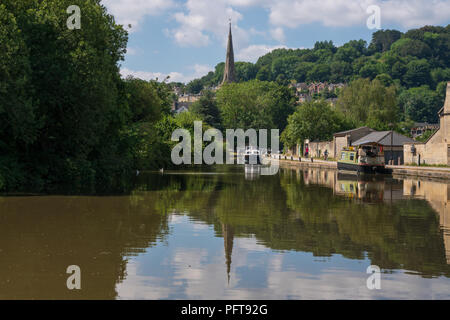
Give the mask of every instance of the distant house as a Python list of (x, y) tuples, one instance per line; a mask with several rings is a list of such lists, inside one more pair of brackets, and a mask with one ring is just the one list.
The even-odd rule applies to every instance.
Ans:
[(438, 113), (440, 119), (439, 130), (437, 131), (424, 143), (413, 142), (404, 146), (404, 155), (406, 163), (435, 164), (441, 164), (450, 165), (450, 82), (447, 82), (446, 97), (444, 105)]
[(328, 87), (328, 85), (327, 83), (323, 83), (319, 82), (321, 83), (311, 83), (308, 87), (308, 88), (310, 95), (318, 94), (324, 90)]
[(328, 85), (328, 89), (330, 92), (334, 92), (338, 89), (341, 89), (345, 87), (345, 84), (341, 83), (333, 84), (333, 83)]
[(298, 99), (298, 102), (303, 103), (303, 102), (307, 102), (311, 101), (312, 97), (308, 94), (304, 94), (302, 93), (297, 95)]
[(417, 122), (416, 122), (410, 131), (411, 135), (414, 139), (421, 136), (422, 135), (427, 131), (435, 131), (439, 129), (439, 124), (430, 124), (426, 122), (425, 123)]
[(178, 97), (178, 102), (186, 102), (191, 103), (195, 102), (199, 100), (201, 96), (201, 94), (184, 94), (179, 96)]
[(375, 131), (351, 143), (352, 146), (365, 146), (363, 145), (379, 146), (383, 148), (384, 155), (386, 164), (391, 160), (393, 160), (393, 163), (402, 164), (404, 163), (404, 157), (403, 148), (405, 144), (410, 143), (414, 143), (414, 140), (410, 138), (400, 134), (394, 131)]
[(174, 87), (173, 88), (173, 92), (178, 96), (182, 94), (182, 88), (177, 86), (176, 86)]
[(175, 102), (174, 104), (174, 108), (172, 108), (172, 112), (177, 114), (183, 112), (188, 111), (190, 107), (193, 104), (190, 102)]
[(175, 110), (176, 115), (177, 114), (188, 111), (188, 107), (184, 105), (181, 106), (181, 107)]
[[(338, 89), (345, 87), (345, 84), (341, 83), (335, 83), (337, 84), (331, 83), (323, 82), (316, 82), (308, 84), (304, 82), (299, 83), (290, 83), (289, 88), (295, 88), (295, 94), (297, 98), (297, 102), (301, 103), (311, 101), (313, 96), (316, 94), (320, 94), (325, 91), (334, 92)], [(334, 106), (336, 102), (336, 98), (328, 101)]]

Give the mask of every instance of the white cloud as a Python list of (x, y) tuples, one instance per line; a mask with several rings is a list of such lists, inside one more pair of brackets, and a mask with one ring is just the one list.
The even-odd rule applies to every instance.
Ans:
[(391, 0), (386, 2), (377, 1), (381, 8), (381, 19), (383, 24), (383, 20), (391, 22), (399, 22), (406, 28), (420, 27), (426, 25), (435, 25), (449, 22), (450, 18), (450, 1), (446, 0), (431, 0), (426, 1), (416, 0), (411, 0), (407, 1), (405, 0), (395, 1)]
[(214, 1), (206, 0), (187, 0), (185, 6), (186, 12), (176, 12), (173, 16), (175, 20), (179, 23), (178, 27), (169, 31), (169, 33), (180, 46), (195, 46), (199, 47), (208, 45), (211, 41), (211, 37), (219, 39), (222, 43), (225, 47), (228, 33), (228, 18), (232, 19), (232, 28), (234, 45), (238, 47), (247, 43), (249, 39), (249, 33), (238, 26), (238, 22), (243, 19), (243, 15), (230, 6), (227, 0), (218, 0)]
[(188, 68), (193, 71), (189, 74), (185, 74), (178, 72), (173, 72), (167, 73), (157, 72), (139, 71), (133, 70), (126, 68), (121, 68), (121, 74), (123, 78), (130, 76), (148, 81), (158, 79), (158, 81), (162, 81), (168, 76), (170, 77), (168, 81), (171, 82), (181, 82), (186, 83), (194, 79), (199, 78), (207, 74), (208, 72), (213, 70), (213, 68), (209, 66), (205, 65), (196, 64)]
[(237, 52), (236, 56), (237, 60), (242, 61), (252, 62), (256, 62), (258, 58), (270, 52), (275, 49), (282, 48), (287, 48), (287, 46), (283, 45), (270, 46), (266, 45), (251, 45)]
[(326, 26), (352, 26), (357, 25), (366, 26), (366, 21), (369, 16), (366, 12), (367, 7), (371, 5), (378, 5), (381, 9), (381, 18), (382, 28), (384, 22), (397, 23), (406, 28), (416, 27), (420, 27), (426, 24), (438, 24), (448, 21), (450, 16), (450, 2), (446, 0), (360, 0), (353, 1), (341, 0), (277, 0), (268, 4), (270, 12), (269, 19), (272, 25), (294, 28), (304, 24), (313, 23), (320, 23)]
[(146, 16), (156, 16), (175, 6), (173, 0), (103, 0), (102, 4), (106, 6), (109, 13), (113, 14), (117, 22), (124, 25), (126, 28), (130, 23), (132, 26), (131, 32), (137, 30), (140, 24)]
[(276, 40), (282, 43), (284, 43), (286, 40), (283, 28), (279, 27), (276, 28), (271, 30), (271, 36)]

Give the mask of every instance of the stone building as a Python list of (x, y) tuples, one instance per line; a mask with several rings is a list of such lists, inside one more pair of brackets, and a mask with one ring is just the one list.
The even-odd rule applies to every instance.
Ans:
[[(405, 196), (413, 196), (422, 198), (428, 201), (433, 209), (439, 214), (439, 221), (444, 230), (450, 230), (450, 184), (446, 183), (424, 180), (408, 179), (404, 179), (403, 183)], [(443, 232), (443, 237), (447, 264), (450, 264), (450, 233)]]
[(443, 108), (438, 112), (440, 120), (439, 126), (439, 130), (434, 133), (426, 142), (422, 143), (417, 142), (405, 144), (403, 149), (404, 153), (405, 164), (411, 163), (420, 164), (441, 164), (450, 165), (450, 82), (447, 82), (446, 97)]
[(201, 94), (183, 94), (178, 96), (178, 102), (183, 102), (192, 103), (197, 101), (201, 98)]
[(384, 153), (385, 162), (387, 165), (389, 161), (392, 160), (394, 164), (404, 164), (404, 159), (403, 148), (406, 143), (411, 143), (415, 141), (410, 138), (405, 136), (398, 133), (394, 131), (375, 131), (351, 143), (351, 145), (356, 147), (361, 146), (376, 146), (382, 148)]
[(309, 157), (314, 157), (319, 158), (324, 156), (325, 151), (327, 151), (329, 157), (334, 157), (333, 151), (334, 149), (334, 141), (313, 141), (305, 140), (305, 145), (308, 144), (309, 150)]
[(351, 146), (352, 142), (356, 141), (376, 130), (366, 127), (361, 127), (354, 129), (340, 132), (333, 134), (333, 140), (334, 144), (332, 153), (330, 153), (330, 157), (336, 158), (336, 155), (341, 152), (343, 148)]
[(301, 155), (299, 154), (305, 155), (305, 147), (308, 146), (309, 152), (309, 156), (316, 157), (322, 157), (326, 149), (328, 152), (328, 158), (336, 158), (336, 155), (345, 147), (349, 147), (355, 141), (367, 135), (376, 130), (366, 127), (358, 128), (341, 132), (335, 133), (332, 141), (311, 141), (308, 139), (303, 142), (303, 147), (299, 144), (289, 150), (289, 154), (296, 156)]

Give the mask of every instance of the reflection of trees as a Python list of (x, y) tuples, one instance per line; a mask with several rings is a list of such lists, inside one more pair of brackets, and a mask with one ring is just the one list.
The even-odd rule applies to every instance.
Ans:
[[(234, 238), (254, 235), (259, 243), (276, 250), (292, 250), (310, 252), (318, 256), (342, 255), (349, 258), (360, 259), (367, 253), (372, 263), (388, 269), (400, 268), (418, 272), (425, 276), (450, 275), (450, 267), (446, 264), (443, 237), (436, 212), (423, 200), (379, 201), (371, 204), (334, 196), (332, 181), (318, 185), (311, 182), (315, 175), (308, 175), (309, 186), (305, 186), (306, 178), (301, 174), (282, 170), (279, 176), (263, 176), (253, 181), (245, 180), (244, 174), (212, 175), (143, 175), (139, 177), (138, 186), (129, 196), (99, 197), (52, 197), (0, 198), (0, 298), (64, 298), (106, 299), (116, 297), (115, 285), (126, 277), (126, 258), (146, 250), (169, 233), (168, 213), (188, 213), (190, 219), (213, 225), (216, 235), (224, 237), (224, 257), (229, 271)], [(82, 290), (78, 292), (66, 289), (66, 267), (73, 264), (80, 265), (82, 274)], [(367, 184), (371, 191), (380, 189)]]
[[(302, 182), (285, 174), (281, 180), (282, 187), (286, 190), (288, 207), (293, 210), (303, 226), (300, 239), (296, 236), (295, 244), (304, 247), (306, 243), (311, 247), (310, 251), (316, 254), (327, 254), (338, 253), (351, 258), (361, 258), (366, 251), (372, 263), (384, 268), (401, 268), (420, 272), (425, 275), (437, 275), (444, 274), (450, 277), (450, 268), (446, 263), (444, 245), (442, 235), (439, 230), (439, 219), (435, 212), (426, 202), (418, 200), (401, 200), (390, 203), (383, 202), (375, 204), (369, 204), (341, 199), (334, 197), (332, 189), (317, 187), (304, 188)], [(386, 183), (381, 181), (371, 183)]]
[[(340, 254), (351, 259), (362, 259), (366, 253), (373, 263), (383, 268), (401, 268), (419, 272), (425, 276), (450, 275), (450, 267), (446, 264), (445, 253), (442, 234), (439, 230), (439, 220), (435, 212), (426, 202), (419, 200), (403, 200), (371, 203), (349, 200), (344, 197), (336, 197), (332, 188), (321, 185), (309, 184), (306, 188), (301, 174), (296, 175), (289, 171), (282, 171), (280, 177), (261, 176), (259, 180), (251, 181), (245, 180), (243, 176), (186, 176), (171, 178), (174, 185), (181, 186), (177, 191), (172, 191), (170, 207), (179, 212), (188, 212), (191, 218), (213, 224), (217, 235), (224, 236), (223, 225), (233, 229), (233, 237), (255, 235), (259, 242), (273, 249), (311, 252), (318, 256), (329, 256), (333, 254)], [(376, 199), (381, 198), (371, 193), (384, 189), (369, 184), (380, 183), (389, 187), (386, 181), (368, 182), (364, 187), (371, 190), (370, 196)]]
[[(74, 298), (93, 299), (111, 299), (116, 297), (115, 285), (126, 277), (126, 256), (134, 255), (153, 245), (159, 238), (163, 238), (168, 231), (167, 217), (156, 212), (147, 206), (153, 199), (132, 196), (110, 197), (58, 197), (0, 198), (0, 299), (70, 299)], [(69, 291), (66, 286), (66, 280), (69, 275), (65, 273), (68, 265), (80, 265), (82, 291)]]

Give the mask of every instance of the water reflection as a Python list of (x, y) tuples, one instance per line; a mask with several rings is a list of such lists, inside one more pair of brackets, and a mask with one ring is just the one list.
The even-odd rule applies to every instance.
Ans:
[[(333, 170), (282, 168), (277, 176), (262, 176), (251, 174), (242, 167), (217, 167), (211, 172), (172, 172), (161, 174), (140, 174), (135, 190), (129, 195), (109, 197), (74, 197), (56, 196), (34, 197), (0, 197), (0, 299), (29, 298), (97, 299), (130, 298), (253, 299), (318, 298), (450, 298), (449, 184), (435, 181), (379, 177), (364, 179), (339, 174)], [(366, 267), (374, 263), (384, 270), (382, 291), (370, 291), (365, 287)], [(65, 269), (72, 264), (80, 265), (82, 272), (82, 291), (67, 291)]]

